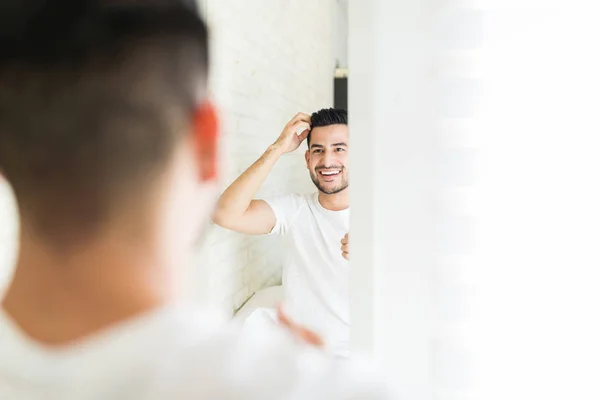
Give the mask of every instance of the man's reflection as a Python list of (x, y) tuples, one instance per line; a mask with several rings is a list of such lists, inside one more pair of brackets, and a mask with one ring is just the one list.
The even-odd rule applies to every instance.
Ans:
[[(349, 322), (349, 297), (348, 242), (349, 220), (348, 169), (348, 138), (347, 111), (338, 109), (324, 109), (310, 115), (299, 113), (287, 124), (274, 144), (225, 191), (219, 201), (214, 220), (218, 225), (241, 233), (257, 235), (266, 234), (282, 235), (285, 239), (287, 257), (284, 265), (283, 284), (285, 295), (284, 305), (285, 311), (293, 320), (310, 328), (322, 336), (328, 349), (335, 354), (341, 356), (348, 356)], [(282, 155), (296, 150), (305, 139), (308, 146), (305, 157), (310, 176), (318, 191), (307, 195), (286, 194), (265, 199), (255, 199), (256, 194), (275, 164)], [(274, 316), (274, 311), (259, 310), (260, 314)]]

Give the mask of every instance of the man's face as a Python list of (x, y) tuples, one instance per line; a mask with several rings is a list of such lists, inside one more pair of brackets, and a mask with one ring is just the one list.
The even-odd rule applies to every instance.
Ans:
[(311, 132), (310, 143), (309, 149), (306, 153), (306, 160), (312, 181), (320, 191), (326, 194), (333, 194), (341, 192), (348, 187), (348, 125), (337, 124), (323, 127), (314, 128)]

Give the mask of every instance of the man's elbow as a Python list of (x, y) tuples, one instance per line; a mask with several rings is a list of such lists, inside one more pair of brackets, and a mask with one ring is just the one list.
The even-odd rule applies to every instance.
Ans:
[(213, 213), (212, 218), (212, 222), (217, 225), (224, 228), (227, 228), (229, 218), (227, 218), (227, 214), (222, 211), (218, 209)]
[(243, 218), (243, 216), (239, 216), (235, 214), (217, 209), (213, 214), (212, 218), (212, 222), (216, 225), (222, 228), (233, 231), (240, 232), (239, 228), (240, 222)]

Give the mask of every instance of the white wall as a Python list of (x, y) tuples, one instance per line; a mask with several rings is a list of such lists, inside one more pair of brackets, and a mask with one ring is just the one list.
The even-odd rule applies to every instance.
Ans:
[[(201, 5), (212, 30), (211, 44), (213, 57), (211, 90), (222, 110), (224, 145), (223, 152), (225, 171), (223, 187), (230, 183), (259, 157), (276, 138), (287, 121), (299, 111), (310, 112), (333, 105), (333, 18), (330, 0), (304, 0), (278, 1), (258, 0), (246, 1), (202, 0)], [(192, 267), (196, 269), (194, 289), (198, 299), (229, 310), (238, 309), (245, 300), (260, 288), (280, 283), (282, 254), (279, 239), (274, 237), (246, 237), (212, 226), (207, 245), (200, 249)], [(305, 192), (315, 190), (304, 164), (304, 147), (295, 153), (282, 158), (259, 193), (259, 197), (288, 192)]]
[[(213, 63), (211, 89), (222, 111), (224, 143), (223, 147), (224, 185), (231, 182), (259, 157), (276, 138), (287, 121), (298, 111), (309, 113), (323, 107), (331, 107), (333, 95), (332, 7), (329, 1), (317, 0), (274, 1), (260, 0), (244, 1), (202, 0), (201, 5), (210, 26)], [(277, 238), (265, 237), (246, 237), (212, 226), (209, 232), (206, 245), (199, 249), (190, 266), (193, 273), (190, 283), (194, 298), (231, 311), (237, 308), (259, 288), (279, 283), (281, 278), (281, 249)], [(294, 154), (286, 156), (279, 162), (258, 195), (265, 196), (291, 191), (302, 192), (315, 190), (304, 165), (303, 149)], [(15, 238), (15, 214), (5, 190), (0, 190), (0, 278), (10, 270)]]
[(349, 68), (353, 77), (349, 86), (349, 107), (353, 148), (362, 150), (351, 153), (353, 172), (351, 228), (352, 232), (351, 291), (352, 343), (355, 351), (369, 353), (387, 369), (405, 399), (467, 399), (472, 385), (470, 355), (465, 349), (472, 315), (470, 276), (465, 272), (473, 237), (471, 216), (474, 199), (474, 151), (479, 133), (473, 121), (477, 91), (477, 63), (473, 55), (482, 37), (482, 17), (478, 10), (452, 1), (432, 4), (416, 1), (375, 0), (368, 2), (350, 1)]
[(399, 1), (377, 0), (366, 2), (356, 0), (350, 2), (349, 68), (352, 75), (349, 85), (349, 112), (351, 116), (350, 133), (354, 151), (350, 154), (353, 170), (351, 230), (352, 234), (351, 285), (352, 344), (355, 351), (371, 353), (386, 369), (400, 387), (402, 398), (420, 400), (431, 399), (433, 380), (432, 324), (433, 308), (431, 292), (435, 253), (435, 225), (432, 219), (435, 203), (434, 163), (435, 159), (430, 102), (432, 93), (431, 80), (431, 46), (429, 40), (432, 15), (428, 5), (418, 0)]
[(338, 68), (348, 68), (348, 0), (334, 0), (334, 8), (333, 12), (334, 22), (334, 34), (333, 38), (334, 42), (334, 61)]
[(463, 390), (465, 376), (464, 353), (451, 334), (460, 323), (465, 290), (451, 265), (468, 251), (469, 239), (468, 220), (457, 207), (471, 187), (471, 151), (462, 141), (472, 112), (473, 88), (477, 86), (470, 78), (469, 69), (460, 63), (481, 36), (479, 14), (468, 8), (459, 8), (450, 2), (431, 5), (418, 0), (375, 0), (368, 2), (350, 1), (349, 68), (353, 77), (349, 86), (349, 107), (353, 148), (362, 150), (351, 152), (353, 172), (351, 229), (352, 233), (351, 288), (352, 343), (355, 351), (370, 353), (386, 368), (400, 388), (402, 397), (414, 399), (451, 398)]
[(349, 107), (353, 148), (361, 151), (351, 153), (353, 172), (351, 225), (353, 254), (351, 262), (353, 345), (358, 350), (372, 353), (389, 371), (406, 399), (599, 398), (600, 322), (599, 314), (600, 168), (597, 110), (600, 106), (600, 60), (595, 42), (599, 36), (598, 11), (571, 2), (513, 1), (479, 2), (466, 1), (424, 2), (417, 0), (350, 1), (350, 67)]

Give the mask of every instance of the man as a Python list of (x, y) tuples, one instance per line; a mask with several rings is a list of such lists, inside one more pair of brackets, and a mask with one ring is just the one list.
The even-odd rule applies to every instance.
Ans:
[[(276, 234), (285, 236), (288, 256), (284, 267), (283, 282), (285, 297), (284, 308), (292, 318), (322, 336), (329, 351), (338, 356), (348, 357), (349, 321), (349, 301), (348, 240), (349, 218), (348, 171), (348, 131), (346, 110), (324, 109), (310, 115), (298, 113), (286, 126), (279, 137), (254, 164), (245, 171), (221, 196), (213, 219), (217, 225), (246, 234)], [(307, 168), (319, 193), (304, 195), (289, 194), (264, 200), (254, 199), (256, 193), (277, 161), (282, 155), (296, 150), (306, 138), (308, 146), (305, 155)], [(257, 319), (256, 314), (249, 317), (249, 323), (255, 326)], [(258, 310), (259, 315), (268, 317), (266, 310)]]
[(20, 213), (20, 248), (14, 278), (3, 301), (0, 316), (0, 399), (296, 399), (389, 398), (385, 389), (372, 375), (349, 364), (340, 365), (313, 348), (305, 347), (282, 329), (266, 332), (264, 337), (240, 336), (206, 314), (187, 309), (177, 301), (180, 266), (212, 211), (217, 189), (216, 150), (217, 121), (206, 95), (207, 65), (207, 31), (194, 10), (175, 0), (136, 1), (48, 0), (43, 2), (16, 0), (0, 3), (0, 167), (14, 189)]

